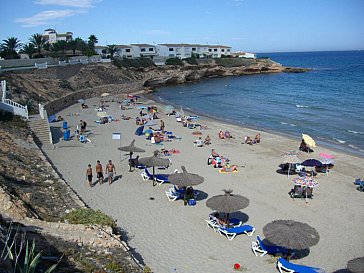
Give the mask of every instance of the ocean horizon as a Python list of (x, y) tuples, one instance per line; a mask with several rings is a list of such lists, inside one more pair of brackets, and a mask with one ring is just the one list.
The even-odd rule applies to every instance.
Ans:
[(285, 73), (263, 74), (217, 78), (199, 82), (159, 88), (154, 94), (155, 99), (164, 103), (173, 105), (178, 109), (182, 107), (195, 113), (246, 127), (285, 135), (296, 138), (299, 145), (301, 133), (309, 134), (316, 140), (316, 144), (364, 157), (364, 117), (362, 113), (364, 106), (364, 50), (356, 51), (326, 51), (302, 52), (259, 53), (257, 57), (267, 57), (285, 66), (311, 68), (312, 71), (304, 73)]

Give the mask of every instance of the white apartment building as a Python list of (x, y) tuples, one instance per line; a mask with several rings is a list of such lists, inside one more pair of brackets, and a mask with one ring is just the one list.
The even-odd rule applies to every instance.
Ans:
[(208, 49), (208, 54), (213, 58), (220, 58), (224, 55), (225, 56), (230, 56), (231, 54), (231, 47), (222, 45), (207, 45)]
[[(117, 51), (114, 55), (114, 57), (119, 58), (133, 58), (133, 53), (132, 46), (126, 45), (115, 45)], [(95, 52), (99, 55), (103, 56), (107, 56), (108, 52), (107, 51), (107, 46), (95, 46)]]
[(106, 50), (107, 52), (107, 47), (105, 46), (95, 46), (95, 52), (99, 55), (105, 55), (107, 54)]
[(71, 41), (72, 39), (73, 33), (71, 32), (67, 32), (63, 34), (60, 34), (55, 31), (57, 30), (51, 29), (46, 29), (42, 35), (50, 44), (52, 44), (58, 41), (62, 40), (67, 41)]
[(208, 57), (219, 58), (223, 55), (231, 55), (231, 47), (219, 45), (215, 46), (195, 44), (158, 44), (157, 47), (159, 56), (166, 57), (176, 57), (181, 59), (188, 58), (193, 56), (200, 58)]
[(158, 56), (157, 50), (155, 46), (154, 45), (144, 44), (131, 44), (132, 52), (132, 56), (133, 58), (144, 57), (148, 57), (152, 59), (154, 58), (152, 57)]
[(119, 58), (133, 58), (133, 50), (132, 46), (126, 45), (117, 45), (115, 46), (117, 50), (117, 51), (114, 55), (114, 57)]

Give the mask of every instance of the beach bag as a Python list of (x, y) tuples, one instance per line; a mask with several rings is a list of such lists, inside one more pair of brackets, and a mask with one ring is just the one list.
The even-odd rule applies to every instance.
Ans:
[(188, 205), (191, 206), (195, 206), (196, 204), (196, 200), (194, 199), (188, 199)]
[(211, 165), (211, 163), (212, 159), (210, 158), (208, 158), (207, 163), (207, 165)]

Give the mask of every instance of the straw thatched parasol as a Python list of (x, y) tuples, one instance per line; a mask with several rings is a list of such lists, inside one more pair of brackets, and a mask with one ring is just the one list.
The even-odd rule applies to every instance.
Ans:
[(180, 185), (178, 186), (185, 187), (192, 186), (200, 184), (204, 181), (204, 178), (199, 175), (190, 173), (189, 174), (184, 166), (181, 166), (183, 172), (181, 173), (176, 173), (169, 175), (169, 179), (168, 177), (169, 182), (175, 185)]
[(229, 214), (236, 211), (246, 208), (249, 204), (249, 199), (243, 196), (235, 194), (232, 194), (232, 190), (231, 189), (229, 190), (223, 190), (225, 194), (221, 195), (213, 196), (206, 201), (206, 206), (213, 210), (221, 212), (227, 213), (226, 221), (228, 225), (229, 218)]
[(354, 273), (364, 273), (364, 257), (360, 257), (353, 259), (349, 261), (347, 265), (347, 269)]
[(142, 149), (135, 146), (134, 147), (135, 140), (133, 140), (128, 146), (120, 147), (116, 148), (121, 151), (125, 151), (130, 153), (129, 163), (130, 169), (129, 171), (131, 171), (131, 166), (130, 161), (132, 157), (132, 154), (135, 152), (144, 152), (146, 151)]
[(284, 247), (290, 250), (303, 250), (315, 245), (319, 242), (320, 237), (317, 231), (312, 227), (305, 223), (295, 221), (291, 220), (276, 220), (270, 223), (269, 223), (263, 228), (263, 232), (267, 240), (273, 244), (279, 246)]
[[(138, 160), (140, 164), (142, 164), (146, 167), (153, 167), (153, 177), (154, 179), (155, 171), (155, 167), (159, 167), (163, 166), (168, 167), (170, 163), (171, 162), (167, 159), (162, 158), (158, 157), (159, 152), (155, 150), (153, 155), (154, 156), (141, 158)], [(155, 186), (154, 181), (153, 179), (153, 186)]]

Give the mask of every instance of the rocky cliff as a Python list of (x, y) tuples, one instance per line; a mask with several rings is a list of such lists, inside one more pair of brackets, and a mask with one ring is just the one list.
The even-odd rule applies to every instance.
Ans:
[(96, 87), (113, 84), (114, 85), (141, 82), (147, 87), (153, 88), (165, 85), (172, 85), (203, 80), (216, 77), (237, 76), (264, 73), (295, 72), (304, 72), (308, 69), (294, 68), (287, 68), (275, 62), (267, 59), (238, 60), (230, 58), (223, 60), (209, 60), (199, 61), (198, 65), (171, 66), (138, 68), (118, 68), (110, 64), (98, 64), (78, 65), (59, 67), (55, 67), (39, 70), (28, 70), (3, 73), (2, 77), (7, 80), (11, 98), (16, 101), (28, 104), (41, 102), (45, 103), (83, 89)]

